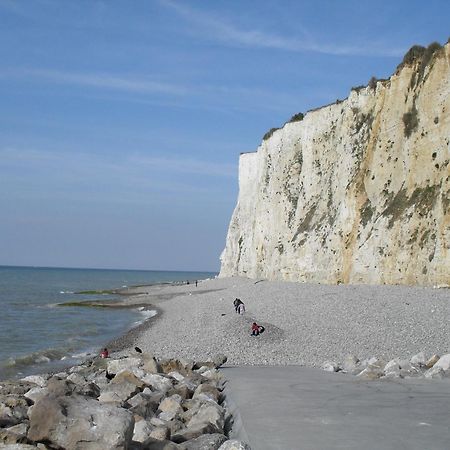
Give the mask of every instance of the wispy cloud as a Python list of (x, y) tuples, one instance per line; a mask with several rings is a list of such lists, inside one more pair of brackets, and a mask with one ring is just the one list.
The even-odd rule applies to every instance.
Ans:
[(0, 77), (33, 78), (39, 78), (56, 83), (86, 86), (98, 88), (108, 89), (148, 94), (153, 93), (167, 94), (175, 96), (180, 96), (188, 94), (188, 89), (181, 85), (162, 82), (149, 79), (139, 79), (131, 77), (124, 77), (103, 73), (81, 73), (53, 70), (29, 69), (14, 69), (10, 70), (1, 70)]
[(396, 49), (391, 47), (361, 46), (346, 45), (323, 43), (316, 42), (309, 32), (305, 29), (301, 29), (302, 37), (286, 37), (255, 29), (244, 30), (231, 23), (217, 18), (212, 15), (189, 7), (184, 4), (170, 0), (160, 0), (161, 4), (171, 9), (184, 18), (202, 28), (201, 35), (206, 36), (210, 39), (214, 39), (230, 45), (244, 46), (256, 48), (265, 48), (296, 52), (314, 52), (333, 55), (359, 55), (382, 56), (398, 56), (404, 54), (404, 49)]
[(203, 179), (216, 179), (216, 187), (228, 184), (227, 179), (237, 177), (237, 165), (184, 157), (180, 155), (168, 158), (163, 156), (147, 156), (143, 154), (105, 155), (34, 149), (0, 148), (0, 172), (2, 180), (0, 184), (15, 186), (18, 190), (22, 185), (25, 189), (28, 184), (46, 186), (53, 192), (54, 189), (59, 190), (63, 185), (66, 192), (75, 192), (92, 191), (93, 187), (101, 188), (94, 191), (92, 200), (106, 191), (113, 198), (112, 192), (131, 199), (145, 192), (149, 195), (177, 195), (181, 197), (188, 193), (199, 193), (210, 194), (215, 188), (205, 187)]

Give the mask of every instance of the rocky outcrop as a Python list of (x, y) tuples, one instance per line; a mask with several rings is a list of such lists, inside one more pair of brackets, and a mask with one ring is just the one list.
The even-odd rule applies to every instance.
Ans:
[[(198, 363), (173, 359), (158, 361), (150, 355), (141, 355), (105, 360), (95, 359), (52, 376), (34, 376), (15, 382), (0, 382), (0, 447), (10, 448), (73, 449), (143, 449), (217, 449), (228, 443), (235, 444), (225, 436), (231, 423), (231, 417), (222, 404), (222, 376), (216, 367), (227, 359), (222, 354), (210, 362)], [(247, 448), (243, 443), (241, 447), (223, 447), (228, 448)]]
[(347, 99), (295, 117), (280, 129), (269, 132), (256, 152), (241, 154), (239, 168), (239, 198), (229, 226), (225, 249), (222, 254), (220, 276), (239, 276), (296, 281), (338, 283), (450, 285), (450, 43), (442, 47), (433, 44), (427, 49), (414, 47), (405, 57), (397, 72), (387, 80), (371, 81), (367, 87), (353, 89)]

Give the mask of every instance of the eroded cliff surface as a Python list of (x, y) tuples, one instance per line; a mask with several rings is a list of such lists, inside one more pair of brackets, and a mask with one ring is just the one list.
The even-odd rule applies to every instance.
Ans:
[(225, 248), (221, 256), (221, 276), (241, 275), (246, 277), (332, 283), (368, 283), (450, 285), (450, 43), (441, 49), (409, 60), (389, 80), (379, 81), (361, 89), (352, 90), (347, 100), (306, 113), (302, 121), (288, 123), (264, 140), (255, 153), (241, 154), (239, 167), (239, 197), (229, 228)]

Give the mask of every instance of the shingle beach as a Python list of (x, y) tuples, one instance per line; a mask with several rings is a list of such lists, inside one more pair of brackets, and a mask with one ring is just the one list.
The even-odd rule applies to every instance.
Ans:
[[(326, 285), (268, 281), (239, 278), (221, 278), (187, 285), (162, 285), (135, 288), (128, 301), (156, 305), (159, 314), (113, 343), (117, 349), (136, 346), (158, 357), (173, 357), (202, 360), (223, 352), (228, 358), (228, 365), (282, 365), (295, 364), (318, 367), (326, 360), (341, 360), (350, 353), (360, 358), (376, 356), (388, 360), (395, 357), (408, 357), (422, 351), (429, 355), (450, 353), (450, 290), (419, 287), (351, 285)], [(235, 298), (239, 298), (246, 304), (245, 315), (236, 314), (232, 305)], [(250, 336), (250, 328), (253, 321), (265, 327), (265, 332), (257, 337)]]

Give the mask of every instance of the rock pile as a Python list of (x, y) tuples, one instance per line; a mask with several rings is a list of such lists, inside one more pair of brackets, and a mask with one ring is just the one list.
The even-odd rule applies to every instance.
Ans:
[(71, 449), (190, 450), (220, 450), (248, 449), (247, 444), (226, 438), (226, 434), (231, 425), (231, 417), (222, 404), (222, 376), (217, 368), (226, 361), (226, 357), (220, 356), (213, 361), (195, 363), (176, 359), (157, 360), (152, 356), (145, 353), (116, 359), (95, 359), (53, 375), (30, 376), (18, 381), (0, 382), (0, 447), (14, 449)]
[(322, 364), (322, 369), (332, 372), (338, 372), (349, 373), (361, 378), (370, 380), (392, 378), (417, 378), (440, 379), (450, 377), (450, 354), (446, 354), (442, 356), (434, 355), (428, 358), (425, 356), (424, 352), (420, 352), (409, 359), (396, 358), (387, 362), (380, 358), (373, 357), (369, 359), (365, 359), (361, 361), (356, 357), (352, 355), (348, 355), (342, 363), (336, 363), (332, 361), (327, 361)]

